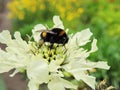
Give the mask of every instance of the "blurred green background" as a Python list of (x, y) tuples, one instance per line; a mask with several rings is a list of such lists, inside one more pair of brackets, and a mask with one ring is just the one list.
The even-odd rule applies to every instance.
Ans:
[(4, 82), (2, 78), (0, 76), (0, 90), (6, 90), (6, 87)]
[(97, 78), (97, 82), (104, 79), (108, 79), (107, 80), (108, 85), (112, 85), (116, 87), (119, 90), (120, 90), (120, 0), (11, 0), (7, 5), (7, 7), (9, 11), (8, 16), (11, 20), (12, 24), (12, 32), (16, 31), (20, 31), (22, 35), (23, 38), (25, 38), (27, 33), (31, 35), (31, 31), (35, 25), (41, 23), (45, 25), (47, 24), (49, 28), (53, 25), (52, 18), (55, 15), (59, 15), (63, 21), (65, 28), (69, 28), (70, 29), (69, 33), (74, 33), (86, 28), (90, 28), (91, 32), (93, 32), (94, 36), (94, 37), (98, 39), (98, 44), (97, 44), (99, 49), (97, 52), (92, 54), (89, 58), (94, 61), (107, 61), (110, 66), (111, 66), (110, 70), (106, 71), (107, 70), (98, 70), (94, 73), (91, 73)]

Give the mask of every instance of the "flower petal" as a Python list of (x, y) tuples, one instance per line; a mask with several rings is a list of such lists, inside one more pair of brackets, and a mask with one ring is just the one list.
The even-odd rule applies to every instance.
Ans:
[(97, 39), (93, 39), (92, 45), (91, 48), (92, 46), (90, 53), (94, 52), (98, 50), (97, 45)]
[(7, 51), (4, 51), (0, 49), (0, 58), (1, 56), (0, 61), (0, 69), (1, 69), (0, 73), (9, 71), (10, 70), (14, 68), (20, 71), (20, 69), (22, 69), (26, 64), (25, 62), (27, 61), (24, 61), (29, 59), (29, 55), (28, 57), (27, 53), (29, 49), (28, 48), (28, 44), (23, 40), (22, 39), (19, 32), (15, 32), (14, 36), (15, 38), (16, 39), (12, 39), (9, 31), (6, 30), (6, 31), (1, 32), (0, 35), (0, 41), (5, 44), (7, 45), (6, 50)]
[(89, 29), (84, 29), (86, 30), (82, 30), (82, 31), (75, 34), (71, 39), (70, 41), (69, 39), (70, 43), (69, 41), (70, 46), (76, 46), (72, 44), (75, 44), (79, 46), (82, 46), (91, 41), (89, 40), (92, 35), (92, 34)]
[(1, 63), (0, 64), (0, 73), (8, 72), (9, 71), (15, 67), (11, 66), (5, 64), (5, 65)]
[(79, 60), (75, 60), (70, 62), (69, 63), (69, 64), (63, 66), (63, 68), (67, 71), (71, 72), (78, 71), (79, 72), (89, 70), (96, 68), (108, 69), (111, 67), (106, 64), (108, 63), (103, 61), (95, 62), (91, 62), (87, 60), (81, 60), (83, 61)]
[(37, 42), (39, 42), (40, 38), (41, 31), (46, 30), (46, 27), (45, 26), (41, 24), (37, 24), (32, 31), (34, 40)]
[[(90, 76), (85, 73), (85, 70), (82, 69), (85, 69), (80, 67), (74, 68), (73, 69), (71, 65), (71, 69), (70, 67), (65, 68), (66, 70), (67, 71), (72, 74), (75, 78), (75, 79), (79, 81), (80, 80), (84, 81), (84, 82), (90, 86), (90, 87), (94, 89), (95, 87), (95, 77)], [(75, 64), (74, 66), (76, 66)]]
[(65, 88), (71, 88), (76, 89), (77, 87), (70, 82), (66, 80), (59, 77), (54, 77), (48, 84), (48, 88), (51, 90), (65, 90)]
[(21, 36), (20, 32), (15, 32), (14, 36), (15, 40), (16, 45), (15, 43), (16, 47), (24, 49), (22, 50), (24, 51), (28, 51), (29, 47), (28, 49), (28, 45), (27, 42), (22, 39)]
[(48, 69), (48, 64), (39, 56), (34, 56), (36, 57), (32, 57), (32, 59), (28, 65), (27, 66), (27, 75), (30, 80), (32, 79), (36, 81), (37, 83), (41, 84), (47, 82), (48, 82), (48, 77), (49, 79), (48, 74), (49, 74)]
[(39, 90), (39, 83), (35, 83), (37, 82), (31, 79), (28, 84), (28, 86), (29, 90)]
[(0, 73), (7, 72), (15, 67), (14, 62), (10, 61), (8, 57), (10, 57), (8, 53), (0, 49)]
[(11, 44), (11, 39), (12, 41), (10, 33), (8, 30), (5, 30), (1, 32), (0, 35), (0, 42), (8, 45)]
[(107, 64), (106, 62), (92, 62), (84, 60), (80, 61), (82, 60), (75, 60), (70, 62), (69, 63), (69, 64), (63, 66), (64, 69), (68, 72), (72, 74), (76, 79), (77, 80), (82, 80), (92, 88), (94, 89), (95, 87), (95, 77), (90, 76), (86, 73), (84, 73), (88, 70), (92, 70), (90, 69), (96, 68), (109, 69), (110, 68)]
[(55, 61), (51, 61), (49, 65), (49, 71), (52, 72), (58, 72), (58, 69), (61, 67), (55, 63), (57, 62)]
[(70, 73), (74, 75), (72, 76), (76, 77), (74, 78), (79, 81), (80, 80), (81, 80), (91, 87), (93, 89), (95, 89), (95, 85), (96, 81), (95, 83), (95, 77), (87, 75), (84, 71), (79, 71), (75, 70)]
[(82, 46), (89, 42), (91, 40), (89, 40), (92, 35), (92, 33), (91, 33), (89, 28), (88, 28), (84, 30), (83, 30), (79, 33), (75, 34), (77, 35), (77, 42), (79, 46)]
[(97, 39), (93, 39), (91, 47), (91, 50), (83, 54), (87, 57), (86, 58), (91, 54), (89, 53), (92, 53), (98, 50), (97, 45)]
[(62, 21), (61, 21), (59, 16), (54, 16), (53, 19), (53, 21), (55, 25), (54, 24), (53, 28), (59, 28), (64, 29), (64, 27)]
[[(89, 29), (86, 29), (82, 31), (75, 34), (75, 35), (72, 35), (69, 37), (69, 40), (67, 45), (68, 48), (67, 48), (67, 52), (69, 55), (70, 53), (74, 53), (75, 50), (78, 50), (79, 47), (84, 45), (87, 44), (88, 42), (90, 42), (90, 38), (92, 34)], [(87, 57), (89, 55), (88, 53), (83, 53), (86, 54), (85, 56)], [(83, 52), (83, 50), (86, 52), (87, 51), (81, 48)], [(72, 47), (71, 47), (72, 46)], [(80, 52), (79, 53), (80, 53)], [(80, 55), (80, 54), (79, 54)], [(88, 55), (87, 54), (88, 54)], [(70, 55), (71, 56), (71, 55)], [(72, 55), (73, 56), (73, 55)], [(76, 56), (76, 55), (75, 55)]]
[(88, 64), (87, 64), (89, 68), (97, 68), (106, 69), (110, 69), (110, 66), (108, 66), (107, 62), (103, 61), (93, 62), (88, 61)]
[(93, 89), (95, 90), (95, 83), (96, 85), (95, 77), (87, 75), (79, 75), (79, 79), (77, 80), (82, 80), (83, 81), (89, 86)]

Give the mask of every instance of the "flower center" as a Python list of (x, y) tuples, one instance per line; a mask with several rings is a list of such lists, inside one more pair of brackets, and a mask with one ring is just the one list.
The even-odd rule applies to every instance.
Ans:
[(57, 60), (58, 56), (59, 58), (64, 54), (65, 48), (61, 45), (55, 44), (53, 45), (43, 45), (40, 49), (41, 53), (43, 54), (43, 58), (47, 60), (49, 62), (53, 60)]
[(63, 45), (57, 44), (47, 44), (49, 43), (45, 44), (45, 43), (39, 48), (34, 42), (32, 45), (31, 51), (34, 55), (38, 55), (39, 54), (46, 60), (48, 61), (46, 62), (51, 62), (53, 60), (61, 60), (62, 58), (62, 62), (64, 58), (65, 59), (66, 54), (65, 56), (66, 49)]

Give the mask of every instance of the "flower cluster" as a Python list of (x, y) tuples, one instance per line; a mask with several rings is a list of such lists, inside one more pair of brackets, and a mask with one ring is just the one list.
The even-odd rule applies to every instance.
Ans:
[(26, 11), (29, 12), (33, 13), (36, 12), (36, 11), (38, 7), (38, 2), (37, 4), (38, 0), (11, 0), (13, 1), (9, 2), (7, 6), (10, 11), (8, 16), (11, 18), (17, 18), (21, 20), (23, 20), (25, 15)]
[(49, 13), (56, 13), (56, 12), (60, 15), (61, 15), (62, 18), (66, 18), (66, 20), (70, 21), (74, 19), (74, 18), (78, 18), (83, 12), (84, 11), (83, 8), (80, 7), (80, 6), (83, 2), (76, 0), (68, 0), (62, 1), (54, 0), (54, 2), (51, 0), (46, 0), (48, 1), (44, 0), (12, 0), (12, 1), (8, 3), (8, 9), (10, 10), (9, 15), (10, 18), (17, 18), (21, 20), (23, 20), (24, 19), (26, 14), (29, 13), (38, 13), (38, 12), (42, 13), (40, 12), (45, 13), (41, 11), (44, 11), (42, 10), (47, 11), (47, 10), (51, 12)]
[[(97, 44), (97, 40), (96, 39), (90, 40), (90, 38), (92, 34), (89, 29), (86, 29), (80, 32), (78, 32), (74, 35), (69, 35), (69, 40), (67, 44), (65, 46), (57, 44), (54, 44), (52, 49), (49, 48), (50, 43), (46, 42), (40, 47), (39, 48), (40, 33), (42, 33), (38, 31), (43, 30), (47, 28), (43, 25), (41, 24), (37, 24), (32, 31), (34, 40), (30, 40), (27, 42), (22, 39), (20, 33), (15, 31), (14, 38), (12, 38), (9, 31), (8, 30), (4, 30), (4, 31), (0, 33), (0, 42), (7, 45), (7, 46), (4, 50), (0, 49), (0, 73), (7, 72), (12, 69), (15, 69), (14, 73), (9, 76), (13, 76), (17, 73), (25, 70), (27, 74), (28, 80), (29, 78), (28, 86), (29, 90), (37, 90), (39, 89), (39, 85), (45, 83), (48, 85), (49, 90), (65, 90), (65, 88), (71, 88), (76, 89), (77, 85), (74, 84), (68, 80), (65, 79), (65, 74), (64, 76), (63, 72), (67, 72), (71, 74), (77, 82), (78, 81), (82, 80), (83, 81), (89, 86), (93, 89), (95, 89), (95, 77), (91, 76), (86, 72), (95, 68), (110, 69), (106, 62), (101, 61), (97, 62), (92, 62), (87, 59), (87, 58), (90, 54), (90, 53), (94, 52), (98, 49), (96, 45)], [(53, 18), (54, 26), (51, 28), (59, 28), (64, 29), (64, 27), (62, 22), (59, 17), (60, 16), (54, 16)], [(91, 50), (85, 50), (85, 49), (81, 47), (85, 45), (89, 42), (91, 42)]]
[[(62, 1), (54, 0), (54, 2), (51, 1), (53, 0), (49, 0), (51, 3), (51, 7), (52, 5), (51, 9), (52, 11), (55, 7), (56, 11), (58, 11), (59, 15), (60, 13), (61, 18), (63, 18), (64, 20), (64, 18), (68, 21), (72, 21), (73, 20), (80, 17), (80, 16), (84, 11), (84, 10), (81, 6), (81, 4), (86, 3), (84, 1), (72, 0), (66, 0)], [(57, 6), (56, 4), (57, 2)]]

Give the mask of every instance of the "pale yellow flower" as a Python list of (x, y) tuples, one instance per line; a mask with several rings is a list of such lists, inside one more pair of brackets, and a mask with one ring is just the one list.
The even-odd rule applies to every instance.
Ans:
[[(77, 81), (81, 80), (83, 81), (93, 89), (95, 89), (95, 77), (92, 76), (85, 72), (94, 68), (98, 68), (107, 69), (111, 68), (107, 65), (107, 62), (92, 62), (86, 58), (90, 55), (90, 53), (94, 52), (98, 49), (96, 45), (98, 40), (94, 39), (92, 40), (89, 38), (93, 35), (92, 34), (89, 29), (86, 29), (73, 35), (71, 35), (70, 34), (68, 43), (64, 46), (56, 44), (54, 44), (54, 49), (53, 47), (50, 51), (49, 48), (50, 43), (45, 42), (41, 47), (38, 47), (39, 40), (41, 39), (40, 36), (40, 30), (44, 30), (48, 29), (44, 25), (40, 24), (37, 24), (32, 31), (33, 35), (34, 41), (29, 41), (27, 42), (22, 39), (20, 33), (15, 31), (14, 38), (11, 37), (10, 32), (6, 30), (0, 33), (0, 42), (6, 44), (7, 46), (5, 50), (0, 50), (0, 73), (7, 72), (12, 69), (15, 68), (15, 72), (10, 76), (14, 76), (17, 72), (26, 71), (28, 79), (29, 79), (28, 86), (29, 90), (39, 90), (39, 85), (43, 84), (44, 83), (48, 85), (49, 90), (65, 90), (65, 88), (71, 88), (75, 90), (77, 89), (77, 85), (75, 85), (71, 82), (70, 81), (65, 79), (65, 74), (64, 76), (63, 72), (67, 72), (71, 74), (75, 79)], [(65, 29), (62, 22), (59, 17), (60, 16), (54, 16), (53, 18), (54, 26), (50, 29), (54, 28), (58, 28)], [(88, 51), (81, 47), (85, 45), (89, 42), (91, 42), (91, 50)], [(51, 52), (51, 56), (49, 55)]]

